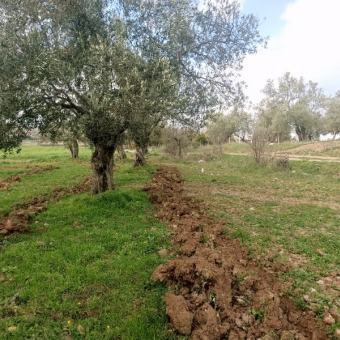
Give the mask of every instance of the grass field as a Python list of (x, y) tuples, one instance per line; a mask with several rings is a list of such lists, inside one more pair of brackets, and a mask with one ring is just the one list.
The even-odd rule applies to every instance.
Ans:
[[(169, 330), (162, 296), (167, 288), (148, 280), (157, 266), (167, 260), (156, 253), (159, 249), (170, 248), (166, 226), (153, 218), (154, 211), (141, 187), (150, 180), (154, 167), (132, 168), (132, 159), (118, 163), (120, 169), (115, 172), (116, 191), (92, 197), (87, 193), (76, 195), (67, 195), (59, 201), (49, 203), (47, 211), (31, 218), (30, 233), (7, 237), (0, 236), (0, 339), (181, 339)], [(255, 166), (251, 157), (243, 155), (217, 155), (200, 150), (206, 161), (198, 162), (202, 155), (192, 154), (180, 162), (169, 159), (156, 150), (149, 157), (150, 164), (162, 163), (179, 167), (185, 178), (188, 193), (203, 204), (206, 210), (217, 219), (223, 219), (230, 222), (226, 232), (240, 239), (249, 249), (249, 256), (258, 257), (265, 261), (281, 261), (290, 263), (292, 270), (282, 276), (282, 280), (293, 280), (293, 289), (289, 293), (300, 308), (313, 308), (321, 318), (325, 306), (339, 308), (340, 266), (340, 196), (340, 170), (339, 163), (299, 161), (290, 161), (290, 170), (283, 171), (267, 166)], [(90, 149), (80, 149), (80, 160), (70, 160), (67, 150), (62, 147), (26, 146), (21, 153), (0, 161), (0, 181), (25, 173), (35, 166), (54, 165), (53, 170), (21, 177), (21, 182), (13, 182), (6, 190), (0, 191), (2, 215), (9, 212), (14, 204), (21, 204), (30, 200), (32, 196), (49, 195), (55, 187), (67, 188), (80, 184), (90, 173)], [(229, 152), (249, 152), (244, 145), (234, 146)], [(335, 323), (332, 328), (340, 328), (340, 323)]]
[[(47, 211), (37, 217), (32, 216), (30, 233), (0, 238), (0, 315), (0, 339), (170, 339), (162, 297), (165, 287), (148, 281), (152, 272), (165, 259), (160, 257), (156, 251), (168, 247), (166, 226), (153, 218), (153, 208), (148, 201), (148, 195), (139, 188), (149, 181), (153, 167), (133, 169), (131, 160), (120, 164), (120, 169), (115, 174), (117, 190), (93, 197), (88, 193), (65, 197), (59, 202), (50, 203)], [(48, 196), (55, 187), (71, 187), (78, 184), (90, 173), (89, 160), (89, 150), (81, 149), (81, 160), (75, 161), (69, 160), (67, 151), (61, 147), (24, 147), (21, 153), (0, 161), (1, 179), (29, 171), (31, 166), (51, 164), (59, 168), (25, 177), (1, 192), (1, 209), (3, 213), (10, 211), (12, 205), (28, 201), (34, 196), (44, 195)]]

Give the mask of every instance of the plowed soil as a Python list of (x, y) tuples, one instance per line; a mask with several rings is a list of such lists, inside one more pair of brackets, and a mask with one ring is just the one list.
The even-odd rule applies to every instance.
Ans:
[(28, 166), (25, 168), (29, 168), (32, 170), (18, 174), (20, 175), (11, 176), (3, 180), (0, 180), (0, 190), (7, 190), (9, 186), (17, 182), (20, 182), (23, 177), (35, 174), (39, 174), (45, 171), (51, 171), (59, 168), (52, 165), (48, 165), (50, 166)]
[(67, 194), (76, 194), (85, 192), (90, 190), (91, 184), (91, 178), (87, 177), (84, 182), (74, 187), (67, 189), (57, 188), (48, 196), (44, 196), (34, 197), (28, 202), (20, 205), (16, 205), (12, 206), (12, 211), (8, 214), (0, 221), (0, 234), (8, 235), (9, 234), (25, 232), (27, 231), (32, 217), (46, 210), (49, 202), (56, 202), (60, 200)]
[(170, 289), (164, 298), (166, 303), (166, 312), (173, 327), (181, 334), (189, 335), (190, 339), (201, 340), (227, 339), (231, 340), (246, 339), (250, 340), (293, 339), (318, 340), (327, 339), (327, 326), (323, 320), (317, 320), (315, 314), (309, 310), (300, 310), (295, 307), (292, 299), (287, 293), (292, 283), (281, 281), (281, 273), (290, 270), (287, 264), (271, 261), (263, 263), (249, 257), (248, 250), (237, 241), (228, 236), (228, 223), (216, 221), (202, 210), (202, 206), (187, 196), (184, 190), (184, 182), (178, 170), (173, 168), (160, 167), (154, 175), (152, 183), (146, 189), (150, 194), (150, 199), (157, 209), (156, 217), (168, 223), (171, 229), (172, 251), (172, 259), (167, 263), (158, 267), (151, 278), (166, 283)]

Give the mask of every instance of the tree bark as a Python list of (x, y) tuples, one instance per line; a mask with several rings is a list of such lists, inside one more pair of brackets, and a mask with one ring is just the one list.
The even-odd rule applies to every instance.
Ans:
[(71, 156), (71, 158), (75, 158), (75, 159), (79, 158), (79, 145), (77, 139), (71, 139), (66, 141), (65, 140), (64, 145), (70, 150)]
[(147, 147), (137, 145), (136, 148), (136, 158), (134, 163), (134, 167), (141, 166), (143, 166), (147, 164), (146, 158), (147, 148)]
[(106, 147), (95, 145), (95, 149), (92, 156), (91, 160), (92, 172), (92, 188), (91, 192), (93, 196), (94, 195), (110, 190), (114, 190), (113, 173), (114, 161), (113, 157), (115, 149), (114, 147)]
[(298, 137), (299, 141), (303, 141), (307, 139), (307, 135), (305, 127), (301, 126), (296, 126), (295, 131)]
[(79, 158), (79, 145), (77, 140), (75, 139), (71, 141), (71, 157), (77, 159)]
[(182, 150), (181, 141), (179, 138), (177, 142), (178, 144), (178, 150), (179, 158), (182, 159)]
[(124, 149), (123, 145), (119, 145), (117, 148), (117, 150), (119, 154), (119, 157), (122, 161), (122, 159), (126, 159), (127, 157), (127, 156)]

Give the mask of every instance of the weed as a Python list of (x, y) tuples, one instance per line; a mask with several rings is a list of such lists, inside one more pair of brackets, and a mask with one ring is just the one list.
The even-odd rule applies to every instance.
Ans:
[(233, 289), (238, 290), (243, 281), (249, 276), (253, 274), (253, 272), (249, 271), (248, 272), (238, 273), (234, 278), (232, 285)]
[(202, 236), (201, 234), (200, 243), (206, 244), (209, 240), (210, 237), (208, 233), (204, 233)]
[(248, 310), (249, 314), (253, 315), (255, 319), (256, 320), (262, 323), (264, 320), (266, 313), (264, 310), (252, 309)]
[(228, 235), (229, 233), (229, 232), (228, 228), (223, 228), (222, 233), (224, 235)]
[(217, 293), (213, 290), (211, 291), (209, 291), (208, 294), (208, 298), (210, 302), (210, 305), (214, 308), (216, 307), (216, 303)]
[(302, 310), (305, 310), (308, 306), (308, 305), (303, 296), (299, 295), (294, 298), (294, 303), (296, 307)]

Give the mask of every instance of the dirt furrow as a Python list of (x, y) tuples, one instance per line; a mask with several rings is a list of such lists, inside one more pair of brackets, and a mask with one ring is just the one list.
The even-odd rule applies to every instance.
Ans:
[(164, 298), (166, 303), (166, 311), (174, 328), (180, 333), (188, 335), (194, 340), (228, 339), (233, 340), (245, 339), (250, 340), (293, 339), (318, 340), (327, 339), (327, 325), (321, 320), (317, 320), (313, 311), (296, 309), (293, 300), (289, 293), (292, 283), (281, 281), (281, 273), (289, 270), (288, 265), (273, 260), (262, 263), (250, 258), (247, 248), (228, 236), (228, 225), (225, 221), (216, 222), (201, 209), (199, 205), (186, 195), (183, 188), (183, 180), (178, 170), (174, 168), (160, 167), (154, 175), (152, 183), (144, 189), (150, 193), (150, 199), (157, 209), (156, 217), (168, 223), (172, 230), (171, 239), (173, 244), (172, 259), (167, 263), (158, 267), (151, 278), (166, 283), (170, 289)]
[(52, 202), (56, 202), (60, 200), (67, 194), (76, 194), (85, 192), (90, 190), (91, 184), (91, 177), (86, 177), (83, 183), (73, 187), (66, 189), (58, 188), (54, 189), (50, 195), (45, 195), (34, 197), (28, 202), (12, 206), (12, 211), (8, 214), (4, 216), (2, 220), (0, 220), (0, 233), (5, 235), (27, 231), (32, 217), (46, 210), (48, 203)]
[[(20, 182), (22, 178), (31, 175), (35, 174), (39, 174), (45, 171), (51, 171), (59, 168), (52, 165), (48, 165), (50, 166), (33, 166), (33, 169), (29, 171), (13, 176), (11, 176), (3, 180), (0, 180), (0, 190), (7, 190), (9, 186), (13, 185), (15, 183)], [(27, 168), (32, 168), (32, 166), (27, 166)]]

